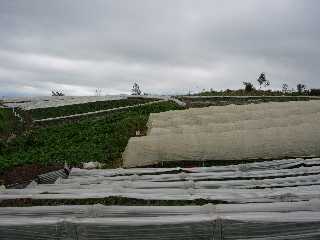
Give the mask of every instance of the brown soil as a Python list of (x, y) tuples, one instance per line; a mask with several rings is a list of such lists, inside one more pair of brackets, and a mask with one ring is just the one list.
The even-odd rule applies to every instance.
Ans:
[(141, 199), (129, 198), (118, 196), (109, 196), (111, 197), (101, 198), (77, 199), (46, 199), (18, 198), (14, 199), (2, 200), (0, 203), (0, 207), (19, 207), (42, 206), (47, 206), (70, 205), (91, 205), (96, 204), (111, 205), (134, 206), (176, 206), (193, 205), (218, 204), (222, 204), (233, 203), (228, 201), (218, 200), (197, 199), (193, 200), (147, 200)]
[(3, 184), (7, 187), (21, 185), (27, 184), (28, 183), (36, 177), (37, 175), (52, 171), (58, 170), (63, 168), (64, 166), (60, 164), (47, 166), (44, 165), (33, 164), (29, 165), (19, 166), (7, 171), (2, 175), (0, 175), (0, 185)]

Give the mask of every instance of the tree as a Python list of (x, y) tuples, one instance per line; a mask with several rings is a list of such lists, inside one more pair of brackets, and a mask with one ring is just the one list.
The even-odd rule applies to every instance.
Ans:
[(320, 89), (310, 89), (310, 95), (313, 96), (320, 96)]
[(264, 72), (262, 72), (257, 80), (259, 84), (260, 90), (262, 85), (265, 87), (269, 86), (270, 85), (270, 81), (267, 80)]
[(50, 91), (52, 92), (52, 96), (64, 96), (64, 95), (63, 91), (59, 91), (53, 90), (54, 91)]
[(306, 89), (306, 85), (300, 83), (298, 84), (297, 85), (297, 90), (299, 94), (303, 94), (301, 93), (304, 92)]
[(99, 88), (95, 90), (95, 96), (101, 96), (102, 89)]
[(289, 88), (287, 83), (283, 83), (282, 86), (282, 91), (283, 93), (287, 93), (288, 92), (288, 88)]
[(245, 90), (246, 92), (250, 92), (254, 90), (253, 84), (250, 82), (243, 82), (244, 87), (245, 85)]
[(141, 95), (141, 91), (139, 85), (136, 83), (135, 82), (131, 90), (133, 96), (134, 95)]

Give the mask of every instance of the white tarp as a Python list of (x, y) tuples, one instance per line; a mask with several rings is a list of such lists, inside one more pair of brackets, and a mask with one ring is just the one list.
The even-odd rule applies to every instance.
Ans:
[(320, 156), (320, 105), (320, 101), (308, 101), (304, 102), (268, 103), (235, 106), (237, 105), (191, 109), (183, 111), (172, 111), (150, 115), (148, 135), (144, 137), (134, 137), (130, 139), (123, 156), (124, 162), (124, 167), (144, 166), (156, 164), (166, 161), (182, 161), (235, 160), (258, 159), (271, 159), (291, 157), (313, 157)]
[[(10, 107), (18, 107), (27, 110), (41, 108), (57, 107), (67, 105), (80, 104), (92, 102), (117, 100), (126, 99), (131, 96), (123, 94), (121, 95), (117, 95), (95, 96), (57, 96), (51, 97), (53, 96), (43, 97), (28, 97), (10, 98), (2, 99), (5, 106)], [(165, 96), (147, 96), (143, 95), (138, 97), (149, 98), (158, 98), (169, 99)]]
[(99, 205), (89, 206), (68, 206), (46, 207), (12, 208), (0, 208), (0, 239), (71, 239), (174, 239), (203, 239), (207, 240), (218, 239), (273, 239), (277, 240), (286, 239), (319, 239), (320, 235), (319, 201), (309, 201), (301, 203), (251, 204), (239, 205), (225, 205), (215, 206), (211, 205), (182, 207), (141, 207), (103, 206)]
[(13, 200), (17, 198), (44, 199), (80, 199), (114, 197), (133, 198), (143, 200), (191, 200), (204, 199), (208, 201), (221, 201), (237, 203), (262, 202), (301, 201), (320, 198), (320, 163), (319, 159), (290, 159), (229, 166), (201, 168), (129, 169), (92, 170), (78, 169), (72, 169), (68, 179), (62, 179), (54, 184), (38, 184), (25, 189), (5, 189), (1, 191), (0, 200)]

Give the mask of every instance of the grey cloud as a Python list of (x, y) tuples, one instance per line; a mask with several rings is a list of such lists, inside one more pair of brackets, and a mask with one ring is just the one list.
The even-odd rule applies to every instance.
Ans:
[(299, 81), (314, 87), (320, 87), (319, 66), (320, 51), (318, 45), (320, 38), (318, 23), (320, 19), (320, 2), (316, 0), (301, 1), (297, 0), (268, 1), (248, 0), (207, 1), (175, 0), (152, 1), (146, 0), (107, 0), (79, 1), (63, 0), (50, 1), (34, 0), (28, 1), (20, 0), (0, 1), (0, 95), (13, 95), (48, 94), (50, 88), (67, 88), (70, 94), (89, 94), (96, 88), (103, 88), (105, 93), (127, 93), (134, 81), (139, 82), (145, 91), (156, 93), (186, 92), (190, 89), (195, 91), (205, 88), (240, 88), (242, 81), (255, 81), (260, 71), (265, 71), (274, 88), (279, 88), (283, 82), (287, 82), (293, 88)]

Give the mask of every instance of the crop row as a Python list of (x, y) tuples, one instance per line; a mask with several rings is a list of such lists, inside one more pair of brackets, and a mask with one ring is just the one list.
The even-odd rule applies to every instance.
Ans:
[(56, 107), (42, 108), (32, 109), (27, 111), (32, 117), (32, 119), (36, 120), (50, 118), (65, 116), (90, 112), (115, 108), (134, 105), (146, 103), (151, 101), (155, 101), (157, 99), (149, 98), (140, 98), (131, 98), (118, 100), (104, 101), (91, 102), (79, 104), (67, 105)]
[(15, 166), (37, 163), (38, 164), (47, 165), (66, 162), (74, 166), (81, 164), (82, 162), (95, 161), (103, 162), (110, 166), (118, 166), (121, 162), (121, 155), (125, 148), (130, 137), (135, 136), (137, 129), (144, 133), (146, 130), (146, 124), (151, 113), (180, 109), (174, 102), (162, 102), (129, 109), (125, 112), (114, 112), (107, 115), (103, 118), (98, 119), (94, 118), (85, 119), (75, 123), (69, 123), (50, 126), (43, 128), (35, 128), (28, 131), (9, 142), (5, 141), (0, 141), (0, 173)]

